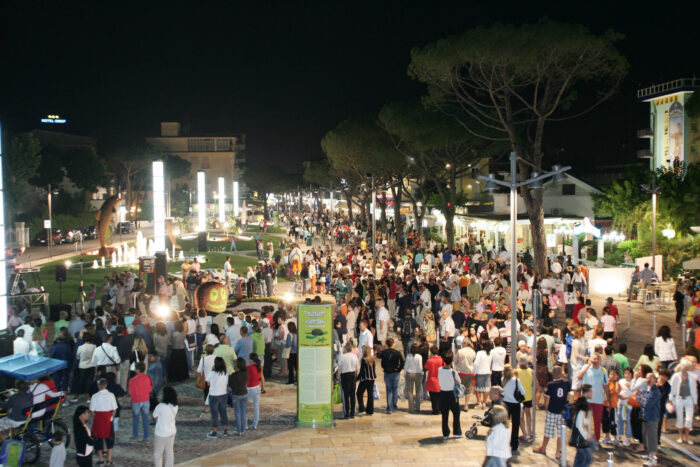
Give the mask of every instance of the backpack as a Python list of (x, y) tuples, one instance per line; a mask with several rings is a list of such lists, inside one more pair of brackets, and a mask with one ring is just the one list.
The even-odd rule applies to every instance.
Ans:
[(0, 465), (13, 466), (21, 466), (24, 460), (25, 450), (25, 445), (22, 441), (11, 439), (5, 440), (0, 448)]
[(571, 353), (572, 349), (572, 345), (574, 337), (573, 334), (568, 334), (565, 340), (566, 350), (566, 355), (567, 359), (570, 358)]
[(410, 319), (405, 319), (402, 326), (401, 335), (402, 338), (409, 338), (412, 336), (413, 332)]

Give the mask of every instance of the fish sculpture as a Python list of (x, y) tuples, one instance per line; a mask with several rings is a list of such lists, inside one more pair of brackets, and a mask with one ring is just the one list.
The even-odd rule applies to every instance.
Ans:
[(100, 245), (99, 256), (104, 257), (108, 256), (106, 245), (112, 234), (111, 224), (113, 215), (116, 211), (116, 207), (122, 201), (118, 195), (113, 195), (105, 200), (100, 209), (94, 214), (97, 221), (97, 226), (98, 238)]

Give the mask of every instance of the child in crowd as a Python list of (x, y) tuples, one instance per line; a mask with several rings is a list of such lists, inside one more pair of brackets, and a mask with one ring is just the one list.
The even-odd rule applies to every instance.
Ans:
[(62, 431), (58, 431), (54, 434), (53, 441), (53, 447), (51, 450), (50, 460), (49, 463), (49, 467), (63, 467), (66, 459), (66, 448), (63, 442), (64, 437), (64, 433)]
[(608, 381), (609, 399), (604, 402), (604, 408), (602, 422), (602, 427), (604, 436), (603, 443), (613, 443), (617, 445), (619, 440), (617, 428), (616, 415), (616, 411), (618, 403), (620, 388), (619, 380), (620, 375), (616, 368), (612, 368), (609, 373)]

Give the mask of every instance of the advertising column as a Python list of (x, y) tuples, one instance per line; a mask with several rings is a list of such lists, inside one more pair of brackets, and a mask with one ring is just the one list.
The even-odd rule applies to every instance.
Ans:
[(331, 304), (299, 304), (297, 308), (298, 326), (298, 365), (297, 422), (298, 426), (319, 427), (325, 427), (332, 426), (332, 411), (333, 363), (332, 352), (333, 320)]

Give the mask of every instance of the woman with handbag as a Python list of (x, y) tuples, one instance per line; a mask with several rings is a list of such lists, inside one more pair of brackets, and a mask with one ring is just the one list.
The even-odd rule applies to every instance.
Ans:
[(442, 357), (443, 363), (442, 367), (438, 371), (438, 379), (440, 390), (440, 409), (442, 417), (442, 423), (443, 439), (449, 439), (450, 435), (449, 424), (449, 413), (452, 412), (453, 416), (453, 438), (460, 438), (462, 434), (460, 423), (460, 413), (458, 401), (455, 395), (455, 385), (462, 385), (457, 374), (452, 368), (453, 356), (452, 352), (447, 351)]
[(692, 372), (694, 366), (691, 360), (682, 357), (679, 366), (679, 370), (671, 377), (671, 388), (670, 397), (673, 406), (676, 412), (676, 423), (679, 433), (678, 443), (693, 444), (693, 441), (688, 438), (692, 429), (695, 405), (698, 401), (697, 386), (698, 381), (696, 377)]
[(591, 465), (593, 461), (593, 453), (595, 446), (594, 437), (591, 422), (591, 411), (587, 399), (593, 397), (593, 390), (592, 386), (588, 384), (584, 384), (581, 391), (582, 395), (576, 401), (574, 407), (574, 423), (569, 444), (577, 449), (573, 466), (576, 467), (587, 467)]
[[(374, 410), (374, 389), (376, 376), (375, 365), (375, 361), (371, 349), (367, 346), (363, 346), (362, 352), (362, 356), (358, 378), (359, 384), (356, 392), (358, 407), (358, 413), (364, 412), (368, 415), (372, 415)], [(364, 393), (367, 392), (367, 402), (365, 406), (364, 402)]]
[(206, 377), (213, 368), (216, 356), (213, 354), (215, 347), (208, 343), (204, 348), (205, 355), (200, 358), (196, 374), (195, 386), (203, 391), (203, 395), (205, 403), (205, 406), (201, 414), (209, 414), (209, 407), (206, 403), (209, 392), (209, 388), (206, 382)]
[(519, 446), (518, 433), (520, 429), (520, 424), (521, 404), (524, 400), (526, 393), (519, 379), (514, 376), (514, 371), (511, 365), (505, 365), (503, 372), (503, 386), (504, 400), (512, 423), (511, 430), (511, 438), (510, 445), (512, 453), (516, 453)]

